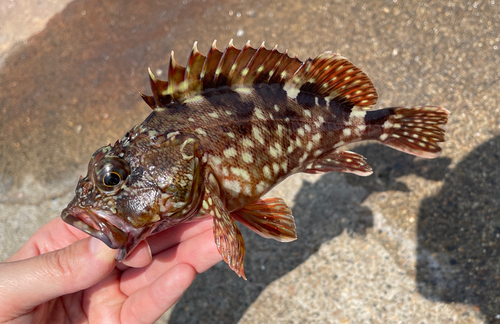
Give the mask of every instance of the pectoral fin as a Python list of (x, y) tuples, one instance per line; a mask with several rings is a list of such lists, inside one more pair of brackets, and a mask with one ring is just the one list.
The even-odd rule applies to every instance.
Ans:
[(366, 162), (364, 157), (356, 153), (348, 151), (335, 151), (322, 157), (308, 166), (306, 168), (303, 172), (310, 173), (321, 173), (334, 171), (337, 172), (353, 173), (362, 176), (367, 176), (373, 173), (372, 169)]
[(244, 240), (240, 232), (230, 214), (226, 210), (222, 202), (218, 196), (210, 192), (210, 190), (206, 189), (205, 199), (203, 203), (203, 208), (213, 216), (214, 223), (213, 221), (214, 238), (219, 252), (229, 267), (246, 280), (243, 264), (245, 253), (245, 245)]
[(297, 238), (295, 224), (291, 210), (281, 198), (265, 198), (257, 201), (236, 211), (231, 213), (232, 217), (241, 223), (264, 238), (271, 238), (281, 242), (289, 242), (294, 240)]

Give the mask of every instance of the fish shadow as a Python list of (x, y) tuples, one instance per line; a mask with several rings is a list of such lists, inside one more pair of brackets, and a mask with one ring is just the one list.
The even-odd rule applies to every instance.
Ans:
[(357, 147), (355, 151), (368, 157), (374, 170), (374, 176), (361, 178), (351, 175), (332, 173), (325, 174), (314, 183), (303, 181), (303, 185), (295, 197), (292, 210), (296, 221), (298, 238), (295, 242), (283, 243), (264, 239), (239, 225), (246, 244), (245, 271), (248, 281), (239, 278), (229, 269), (225, 263), (221, 262), (203, 274), (198, 276), (176, 305), (170, 317), (169, 323), (237, 323), (251, 304), (255, 301), (267, 286), (296, 268), (317, 252), (321, 245), (346, 231), (350, 235), (364, 235), (367, 229), (373, 227), (373, 218), (372, 211), (361, 204), (369, 194), (376, 191), (393, 190), (408, 191), (407, 187), (396, 181), (397, 177), (417, 172), (421, 176), (431, 179), (442, 177), (451, 160), (443, 158), (432, 160), (419, 161), (412, 157), (377, 144), (370, 144)]
[(476, 148), (469, 154), (446, 176), (441, 191), (436, 195), (422, 201), (418, 216), (417, 283), (419, 292), (428, 299), (446, 302), (464, 303), (473, 305), (484, 314), (488, 323), (500, 323), (500, 147), (500, 135)]

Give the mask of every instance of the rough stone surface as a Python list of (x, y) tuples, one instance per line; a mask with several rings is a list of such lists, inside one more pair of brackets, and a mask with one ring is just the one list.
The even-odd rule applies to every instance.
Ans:
[(223, 48), (232, 37), (238, 47), (249, 39), (256, 45), (265, 40), (269, 47), (276, 43), (303, 59), (330, 50), (341, 53), (370, 75), (380, 95), (378, 107), (422, 104), (443, 105), (452, 112), (442, 156), (432, 161), (415, 158), (376, 144), (363, 144), (350, 148), (367, 157), (375, 172), (368, 178), (339, 174), (293, 176), (271, 193), (284, 198), (292, 207), (297, 221), (299, 240), (288, 244), (267, 241), (242, 228), (247, 243), (246, 282), (234, 275), (223, 262), (199, 276), (178, 303), (157, 322), (171, 323), (500, 323), (500, 91), (500, 3), (493, 1), (329, 1), (321, 0), (299, 1), (144, 1), (52, 0), (8, 0), (0, 4), (0, 261), (15, 252), (38, 227), (59, 214), (71, 197), (78, 175), (84, 173), (89, 157), (99, 147), (117, 139), (147, 116), (149, 109), (141, 100), (137, 91), (147, 92), (147, 66), (164, 79), (170, 51), (175, 49), (177, 61), (184, 64), (193, 42), (198, 40), (200, 51), (205, 52), (215, 38)]

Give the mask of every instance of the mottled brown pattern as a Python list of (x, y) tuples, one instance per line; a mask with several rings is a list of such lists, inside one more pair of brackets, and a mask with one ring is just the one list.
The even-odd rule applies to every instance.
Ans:
[(342, 145), (363, 140), (377, 140), (396, 149), (419, 156), (433, 158), (441, 151), (437, 143), (444, 141), (444, 131), (439, 127), (447, 122), (448, 111), (440, 107), (391, 108), (374, 111), (367, 110), (376, 103), (377, 93), (369, 78), (345, 58), (328, 52), (303, 62), (276, 50), (267, 50), (263, 45), (255, 49), (248, 44), (240, 51), (230, 44), (223, 53), (214, 44), (206, 57), (198, 53), (195, 43), (186, 67), (179, 66), (172, 57), (167, 81), (157, 80), (150, 71), (153, 96), (142, 96), (154, 110), (142, 124), (136, 126), (113, 146), (107, 146), (98, 150), (90, 162), (88, 175), (80, 181), (75, 198), (61, 215), (66, 221), (101, 239), (114, 248), (120, 248), (116, 258), (121, 260), (144, 238), (181, 222), (209, 214), (214, 217), (214, 239), (223, 258), (237, 274), (244, 277), (243, 262), (245, 251), (243, 239), (236, 225), (237, 220), (262, 236), (288, 242), (296, 238), (293, 216), (284, 202), (276, 198), (262, 200), (258, 199), (288, 176), (298, 172), (320, 173), (333, 171), (369, 175), (372, 171), (360, 154), (337, 150)]

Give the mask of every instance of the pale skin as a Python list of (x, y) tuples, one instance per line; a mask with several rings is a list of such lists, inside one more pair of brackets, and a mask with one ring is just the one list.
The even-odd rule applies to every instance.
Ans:
[(48, 223), (36, 232), (21, 249), (5, 262), (0, 263), (0, 323), (152, 323), (174, 304), (193, 281), (196, 275), (205, 271), (221, 260), (214, 241), (211, 218), (196, 222), (179, 225), (153, 236), (142, 242), (124, 262), (117, 264), (114, 258), (116, 251), (109, 248), (103, 243), (68, 225), (58, 218)]

